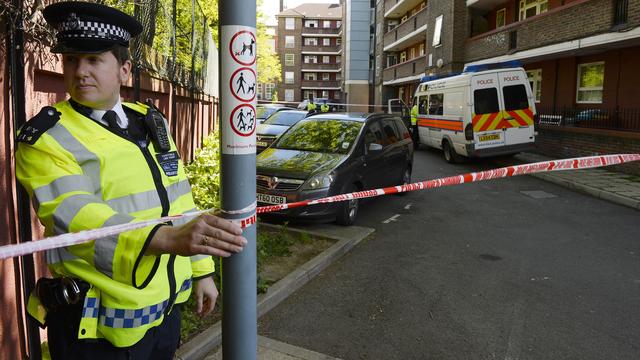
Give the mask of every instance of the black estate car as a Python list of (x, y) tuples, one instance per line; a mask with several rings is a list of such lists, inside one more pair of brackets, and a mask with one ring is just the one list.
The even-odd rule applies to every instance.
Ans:
[[(271, 146), (257, 156), (257, 197), (260, 205), (289, 203), (358, 191), (409, 183), (411, 179), (413, 155), (413, 145), (409, 131), (399, 117), (386, 114), (358, 114), (328, 113), (309, 117), (298, 122), (281, 135)], [(359, 206), (358, 199), (336, 203), (316, 205), (286, 210), (274, 214), (292, 218), (334, 218), (338, 224), (351, 225), (355, 221)]]

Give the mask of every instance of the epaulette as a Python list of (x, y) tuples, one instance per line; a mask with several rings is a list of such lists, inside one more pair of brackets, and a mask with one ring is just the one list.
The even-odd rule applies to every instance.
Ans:
[(36, 143), (40, 136), (55, 125), (59, 121), (61, 113), (55, 108), (50, 106), (45, 106), (38, 114), (32, 118), (21, 127), (17, 140), (18, 141), (32, 145)]

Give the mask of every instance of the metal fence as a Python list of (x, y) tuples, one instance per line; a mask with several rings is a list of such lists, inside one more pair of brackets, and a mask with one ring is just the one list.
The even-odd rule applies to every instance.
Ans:
[(640, 132), (640, 108), (551, 108), (537, 107), (536, 123), (541, 125), (562, 126), (588, 128), (604, 129), (635, 132)]

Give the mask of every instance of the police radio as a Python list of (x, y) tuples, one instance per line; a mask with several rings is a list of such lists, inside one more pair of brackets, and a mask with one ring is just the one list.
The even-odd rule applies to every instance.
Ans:
[(157, 151), (164, 152), (170, 151), (171, 147), (169, 138), (165, 124), (165, 120), (161, 114), (154, 106), (150, 105), (150, 106), (144, 120), (145, 125), (148, 131), (150, 137)]

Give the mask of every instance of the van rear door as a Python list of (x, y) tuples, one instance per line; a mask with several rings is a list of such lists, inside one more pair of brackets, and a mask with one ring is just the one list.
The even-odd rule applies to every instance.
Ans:
[(535, 108), (532, 101), (530, 86), (525, 73), (522, 69), (502, 71), (498, 73), (501, 97), (503, 102), (503, 120), (500, 127), (504, 129), (505, 133), (505, 145), (512, 145), (526, 143), (534, 141), (534, 132), (533, 117)]
[(505, 134), (500, 126), (502, 122), (503, 116), (499, 86), (498, 73), (494, 72), (490, 72), (482, 74), (474, 75), (471, 79), (471, 97), (473, 100), (473, 106), (472, 121), (475, 149), (483, 149), (497, 147), (505, 145)]

